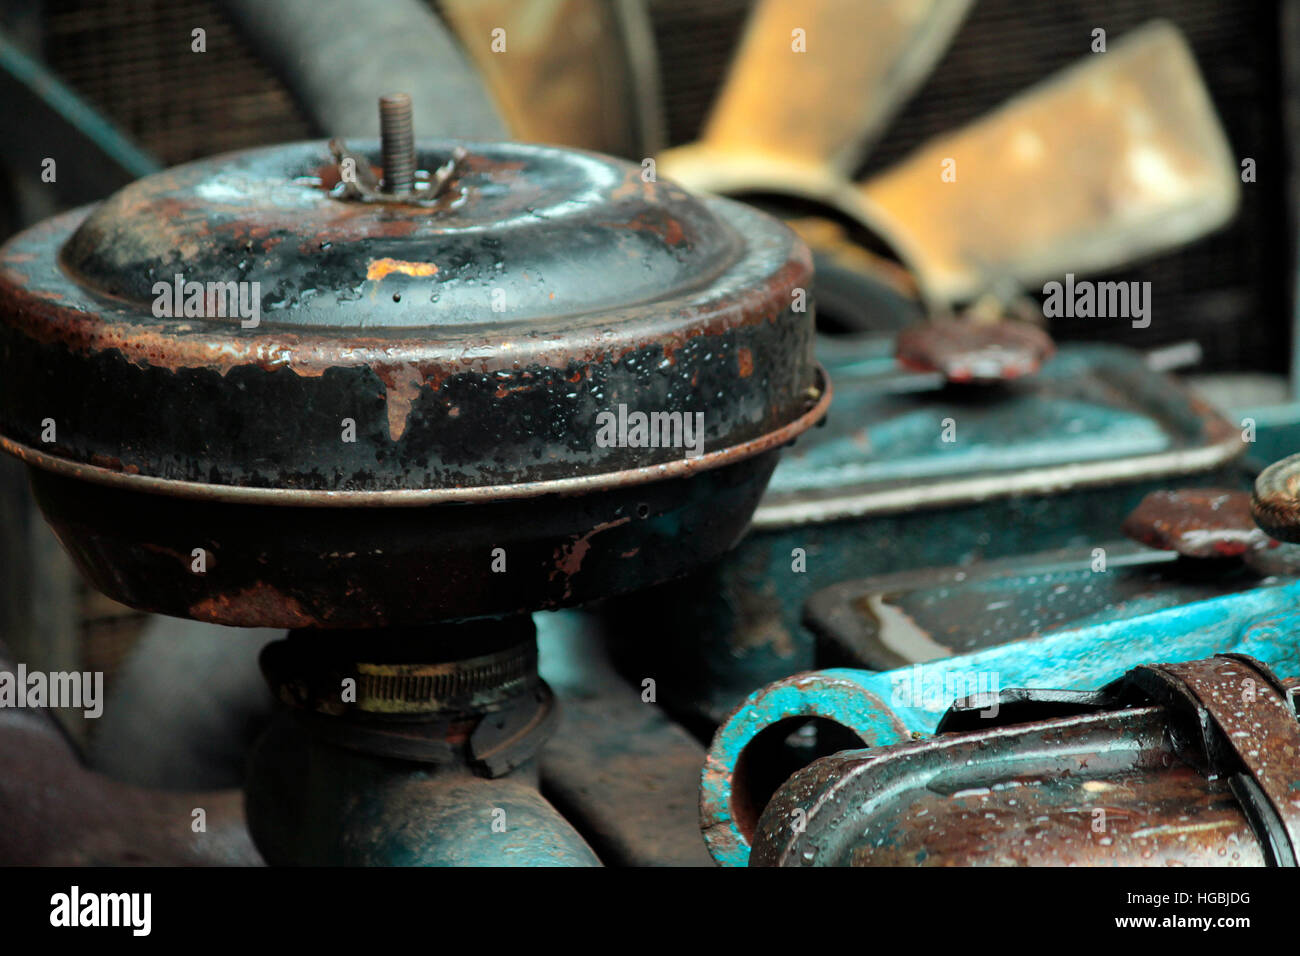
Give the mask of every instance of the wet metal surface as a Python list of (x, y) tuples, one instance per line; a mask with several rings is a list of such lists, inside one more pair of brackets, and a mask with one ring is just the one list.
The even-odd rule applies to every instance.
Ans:
[(940, 372), (950, 384), (986, 384), (1013, 380), (1036, 373), (1055, 352), (1055, 346), (1050, 336), (1042, 329), (1024, 322), (1008, 320), (992, 321), (977, 321), (966, 319), (933, 318), (910, 326), (899, 333), (897, 341), (897, 358), (902, 367), (919, 372)]
[(1073, 346), (1064, 348), (1032, 379), (993, 389), (953, 389), (915, 394), (901, 381), (884, 376), (895, 362), (887, 341), (826, 341), (825, 357), (836, 384), (836, 400), (826, 428), (792, 451), (775, 476), (755, 524), (767, 528), (994, 499), (1015, 494), (1052, 492), (1214, 468), (1240, 455), (1245, 447), (1237, 430), (1206, 404), (1166, 375), (1153, 374), (1138, 354), (1116, 346)]
[(1293, 794), (1300, 780), (1300, 723), (1267, 670), (1248, 658), (1220, 658), (1138, 668), (1073, 712), (1051, 713), (1052, 703), (1036, 719), (978, 718), (971, 703), (967, 729), (879, 750), (846, 752), (821, 760), (789, 781), (768, 806), (758, 826), (752, 864), (796, 866), (963, 865), (1165, 865), (1238, 866), (1295, 861), (1276, 856), (1277, 829), (1259, 817), (1242, 787), (1265, 793), (1281, 820), (1294, 820), (1297, 802)]
[[(682, 457), (681, 448), (602, 447), (596, 440), (596, 413), (625, 404), (634, 409), (704, 415), (704, 451), (714, 451), (760, 437), (798, 418), (815, 383), (811, 357), (811, 312), (793, 312), (793, 289), (809, 287), (809, 252), (790, 233), (755, 211), (720, 200), (695, 200), (669, 184), (642, 181), (639, 167), (584, 153), (518, 145), (469, 144), (453, 208), (377, 207), (330, 198), (331, 156), (325, 144), (307, 143), (199, 161), (137, 182), (96, 208), (55, 218), (12, 240), (0, 256), (0, 332), (7, 352), (0, 429), (14, 442), (74, 461), (131, 474), (233, 486), (335, 490), (435, 489), (549, 480), (655, 464)], [(156, 284), (173, 285), (178, 272), (186, 282), (257, 284), (260, 324), (245, 329), (224, 293), (205, 292), (197, 315), (156, 316)], [(452, 146), (426, 145), (419, 153), (421, 169), (442, 166)], [(51, 417), (60, 425), (55, 442), (41, 442), (41, 423)], [(355, 422), (355, 441), (340, 438), (345, 418)], [(75, 395), (54, 383), (79, 380)], [(374, 160), (374, 144), (352, 144)]]
[[(720, 554), (740, 537), (776, 460), (773, 452), (689, 477), (612, 489), (605, 493), (411, 508), (364, 507), (350, 508), (281, 507), (183, 499), (120, 489), (35, 470), (33, 488), (46, 516), (89, 581), (115, 599), (135, 608), (239, 626), (319, 627), (332, 628), (399, 626), (574, 605), (677, 576)], [(492, 573), (493, 550), (504, 549), (507, 573)], [(204, 573), (195, 573), (195, 548), (206, 554)], [(693, 547), (679, 546), (685, 536)]]
[[(1036, 377), (996, 387), (912, 391), (911, 381), (922, 376), (897, 373), (893, 341), (822, 337), (817, 348), (837, 387), (825, 427), (808, 432), (784, 454), (748, 534), (731, 555), (694, 578), (633, 597), (613, 610), (618, 627), (628, 632), (624, 665), (634, 675), (659, 677), (664, 705), (704, 736), (756, 687), (816, 665), (813, 638), (800, 623), (809, 596), (838, 582), (918, 568), (964, 565), (1015, 555), (1115, 541), (1122, 520), (1148, 492), (1193, 483), (1247, 481), (1232, 470), (1247, 444), (1227, 421), (1165, 374), (1153, 374), (1138, 353), (1118, 347), (1064, 346)], [(943, 441), (946, 421), (956, 441)]]
[(1157, 611), (1272, 584), (1300, 574), (1300, 565), (1274, 569), (1276, 576), (1266, 576), (1235, 562), (1193, 562), (1168, 552), (1153, 551), (1122, 540), (1100, 541), (1090, 547), (985, 562), (969, 567), (936, 568), (837, 583), (814, 594), (806, 604), (804, 622), (817, 639), (817, 662), (820, 667), (859, 667), (882, 670), (943, 658), (1086, 626), (1135, 618)]
[[(821, 419), (831, 392), (813, 359), (809, 251), (790, 231), (754, 210), (722, 200), (697, 199), (627, 163), (589, 153), (520, 144), (424, 144), (415, 154), (413, 202), (359, 202), (340, 193), (344, 163), (362, 162), (362, 179), (382, 180), (375, 143), (341, 145), (307, 143), (218, 156), (140, 180), (97, 207), (56, 218), (17, 237), (0, 252), (0, 445), (32, 464), (42, 508), (83, 570), (105, 593), (133, 607), (233, 625), (336, 628), (397, 626), (570, 605), (669, 579), (721, 554), (739, 539), (782, 446)], [(600, 437), (601, 418), (632, 412), (670, 421), (654, 438)], [(422, 181), (446, 170), (445, 191), (431, 206), (418, 200)], [(491, 562), (508, 554), (505, 574)]]
[(754, 693), (717, 729), (702, 777), (701, 823), (714, 858), (724, 865), (743, 865), (748, 859), (750, 834), (743, 829), (747, 816), (737, 819), (735, 807), (753, 804), (748, 781), (736, 778), (742, 754), (762, 731), (792, 717), (828, 719), (856, 735), (869, 747), (903, 742), (911, 733), (932, 734), (945, 710), (957, 698), (1006, 687), (1045, 687), (1083, 690), (1097, 688), (1119, 677), (1128, 669), (1153, 660), (1185, 661), (1222, 653), (1245, 653), (1266, 663), (1282, 678), (1300, 677), (1300, 645), (1295, 641), (1300, 583), (1256, 589), (1048, 635), (1033, 641), (999, 645), (973, 653), (881, 672), (839, 668), (788, 677)]
[(1224, 489), (1189, 488), (1175, 491), (1155, 492), (1145, 497), (1137, 509), (1125, 519), (1123, 530), (1129, 537), (1151, 547), (1175, 551), (1185, 556), (1196, 558), (1235, 557), (1251, 551), (1277, 547), (1279, 543), (1256, 525), (1251, 512), (1251, 496), (1249, 492)]

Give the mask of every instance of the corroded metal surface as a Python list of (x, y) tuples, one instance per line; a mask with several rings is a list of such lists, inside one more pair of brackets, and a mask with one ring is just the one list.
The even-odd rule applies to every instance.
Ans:
[(870, 670), (888, 670), (1019, 641), (1031, 642), (1046, 635), (1106, 621), (1125, 620), (1185, 604), (1272, 584), (1300, 576), (1300, 568), (1275, 565), (1265, 573), (1243, 563), (1187, 562), (1174, 552), (1155, 551), (1127, 541), (1099, 539), (1091, 546), (1032, 555), (842, 581), (814, 593), (805, 604), (803, 622), (816, 638), (816, 660), (819, 667), (858, 667)]
[(1252, 516), (1250, 492), (1223, 489), (1190, 488), (1181, 490), (1152, 492), (1139, 505), (1124, 521), (1122, 531), (1133, 539), (1154, 548), (1175, 551), (1184, 556), (1198, 558), (1235, 557), (1251, 551), (1277, 547), (1279, 543), (1258, 527)]
[(270, 643), (261, 653), (261, 667), (277, 699), (308, 729), (314, 739), (367, 754), (430, 765), (468, 767), (481, 776), (502, 777), (530, 760), (555, 727), (554, 695), (538, 675), (534, 628), (527, 615), (510, 619), (421, 628), (326, 632), (295, 631), (286, 640)]
[[(927, 567), (943, 567), (1112, 539), (1118, 521), (1150, 491), (1193, 482), (1219, 485), (1238, 480), (1234, 462), (1247, 447), (1238, 429), (1168, 375), (1152, 373), (1138, 353), (1120, 347), (1064, 345), (1035, 377), (988, 389), (938, 387), (922, 395), (908, 389), (917, 375), (897, 372), (893, 341), (820, 337), (818, 353), (835, 381), (834, 410), (824, 426), (807, 433), (784, 454), (754, 518), (753, 529), (723, 562), (692, 579), (618, 602), (611, 611), (627, 638), (622, 644), (630, 673), (658, 677), (665, 706), (705, 736), (754, 688), (815, 666), (812, 636), (799, 624), (804, 603), (813, 593), (843, 580)], [(945, 424), (954, 424), (956, 441), (943, 442)]]
[[(791, 780), (768, 807), (758, 833), (752, 864), (795, 866), (858, 865), (934, 866), (939, 865), (1263, 865), (1264, 857), (1225, 782), (1209, 783), (1187, 766), (1159, 766), (1164, 718), (1158, 707), (1118, 715), (1076, 717), (1005, 730), (919, 741), (875, 752), (850, 752), (824, 759)], [(855, 834), (846, 832), (868, 793), (883, 810)], [(806, 820), (804, 833), (791, 834), (790, 822)], [(1015, 779), (1007, 779), (1006, 768), (1016, 762)], [(1107, 822), (1103, 832), (1092, 829), (1098, 819)]]
[(1297, 481), (1300, 477), (1300, 455), (1293, 455), (1273, 463), (1257, 476), (1251, 508), (1254, 518), (1262, 529), (1274, 537), (1284, 541), (1295, 542), (1300, 541), (1300, 497), (1297, 493)]
[[(809, 255), (800, 242), (757, 212), (719, 200), (696, 201), (669, 184), (642, 181), (639, 167), (588, 154), (532, 146), (472, 144), (442, 213), (416, 205), (375, 208), (330, 197), (338, 175), (325, 144), (302, 144), (200, 161), (138, 182), (96, 208), (56, 218), (12, 240), (0, 256), (0, 333), (6, 350), (0, 428), (8, 439), (51, 455), (126, 473), (222, 485), (331, 491), (453, 488), (548, 480), (647, 466), (683, 457), (680, 448), (602, 447), (596, 440), (596, 415), (624, 403), (633, 409), (704, 415), (704, 451), (715, 451), (758, 438), (799, 418), (816, 383), (811, 360), (811, 312), (794, 312), (794, 289), (809, 287)], [(195, 310), (211, 316), (155, 316), (156, 283), (170, 284), (178, 272), (189, 283), (260, 283), (260, 323), (246, 329), (209, 290)], [(431, 145), (419, 152), (421, 169), (443, 165), (452, 147)], [(59, 423), (54, 442), (40, 440), (45, 419)], [(355, 425), (355, 441), (341, 438), (345, 418)], [(51, 384), (76, 380), (76, 392)], [(373, 158), (375, 146), (352, 145)]]
[[(1278, 854), (1279, 819), (1283, 845), (1293, 838), (1299, 803), (1294, 795), (1300, 775), (1300, 724), (1281, 684), (1259, 661), (1237, 656), (1137, 668), (1113, 685), (1065, 704), (1041, 693), (1033, 719), (989, 716), (974, 702), (955, 708), (933, 739), (827, 757), (791, 779), (768, 805), (757, 828), (752, 864), (797, 866), (962, 865), (1295, 865), (1294, 855)], [(1251, 793), (1263, 793), (1267, 806), (1261, 819)]]
[(761, 792), (736, 781), (746, 750), (773, 727), (790, 728), (792, 718), (825, 720), (872, 746), (896, 743), (911, 735), (932, 733), (950, 704), (958, 698), (1005, 687), (1051, 687), (1069, 690), (1089, 690), (1119, 678), (1126, 670), (1152, 660), (1183, 661), (1216, 654), (1250, 654), (1284, 678), (1300, 675), (1300, 651), (1294, 640), (1300, 584), (1266, 587), (1043, 635), (1037, 640), (1016, 642), (882, 672), (837, 668), (808, 673), (776, 682), (745, 699), (716, 732), (702, 778), (701, 825), (714, 858), (725, 865), (743, 865), (748, 860), (753, 812), (745, 806), (763, 802)]
[(992, 383), (1012, 380), (1036, 373), (1056, 351), (1050, 336), (1040, 328), (1020, 321), (976, 321), (968, 319), (933, 318), (910, 326), (899, 333), (897, 340), (897, 359), (904, 368), (921, 372), (940, 372), (951, 383)]
[[(233, 625), (302, 628), (392, 627), (565, 606), (667, 580), (719, 555), (740, 538), (782, 446), (823, 418), (830, 388), (813, 360), (809, 251), (793, 234), (759, 212), (723, 200), (695, 198), (629, 164), (591, 153), (515, 144), (426, 144), (416, 152), (410, 193), (356, 194), (357, 184), (385, 182), (375, 144), (307, 143), (221, 156), (145, 178), (95, 208), (58, 217), (12, 240), (0, 254), (0, 445), (30, 463), (43, 510), (88, 577), (107, 594), (133, 607)], [(625, 420), (658, 416), (653, 428), (609, 434), (607, 418)]]
[[(399, 626), (574, 605), (675, 577), (722, 553), (740, 538), (771, 472), (777, 450), (735, 464), (669, 480), (611, 488), (600, 493), (415, 507), (293, 507), (186, 499), (124, 489), (35, 470), (32, 485), (44, 513), (82, 571), (100, 590), (131, 607), (237, 626), (349, 628)], [(492, 571), (495, 549), (503, 549), (505, 571)], [(195, 573), (195, 548), (206, 555), (203, 573)]]
[(1294, 685), (1286, 685), (1259, 661), (1245, 655), (1224, 655), (1213, 659), (1152, 666), (1129, 678), (1171, 709), (1191, 703), (1193, 732), (1184, 731), (1183, 739), (1200, 748), (1204, 769), (1213, 775), (1232, 775), (1233, 788), (1265, 847), (1271, 864), (1295, 866), (1300, 858), (1300, 725), (1296, 708)]

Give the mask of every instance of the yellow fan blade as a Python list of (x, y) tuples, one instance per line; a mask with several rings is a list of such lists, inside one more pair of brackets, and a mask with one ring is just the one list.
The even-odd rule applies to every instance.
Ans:
[(641, 150), (656, 148), (659, 141), (658, 86), (649, 20), (638, 0), (441, 0), (441, 9), (491, 90), (516, 139), (570, 145), (639, 158)]
[(768, 190), (815, 196), (835, 190), (852, 174), (868, 145), (931, 70), (969, 9), (971, 0), (759, 0), (699, 142), (666, 151), (659, 159), (659, 172), (691, 188), (720, 192)]

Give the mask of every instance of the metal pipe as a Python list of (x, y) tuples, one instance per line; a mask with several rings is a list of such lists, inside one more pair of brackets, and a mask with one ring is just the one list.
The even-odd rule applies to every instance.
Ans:
[(432, 10), (420, 0), (388, 0), (381, 4), (364, 5), (348, 0), (222, 0), (222, 7), (285, 84), (322, 134), (348, 138), (374, 138), (378, 132), (374, 104), (378, 96), (395, 88), (409, 91), (417, 103), (414, 124), (430, 137), (494, 140), (509, 139), (508, 130), (475, 72)]
[[(0, 865), (258, 865), (261, 861), (244, 825), (241, 793), (236, 790), (201, 792), (160, 792), (127, 785), (85, 769), (47, 710), (0, 707), (0, 844)], [(0, 671), (14, 672), (16, 666), (0, 643)], [(196, 832), (197, 810), (202, 810), (203, 827)]]

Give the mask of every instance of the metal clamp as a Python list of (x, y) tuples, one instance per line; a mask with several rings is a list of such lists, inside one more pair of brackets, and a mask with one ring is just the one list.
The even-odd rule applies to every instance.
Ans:
[(1138, 667), (1116, 683), (1120, 695), (1131, 689), (1164, 706), (1176, 719), (1174, 743), (1184, 760), (1201, 763), (1208, 773), (1227, 778), (1272, 866), (1295, 866), (1300, 852), (1300, 728), (1292, 692), (1263, 663), (1245, 654), (1222, 654), (1205, 660)]

